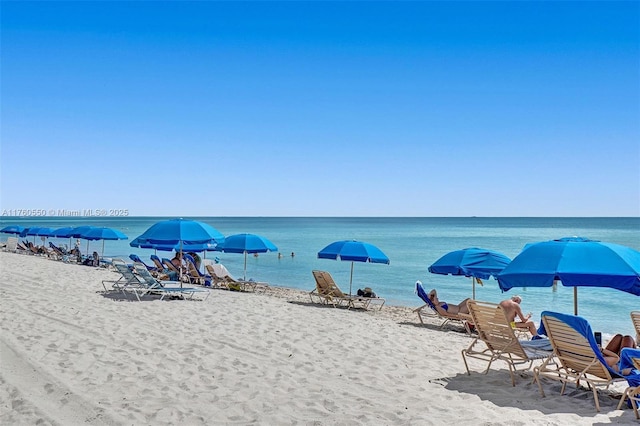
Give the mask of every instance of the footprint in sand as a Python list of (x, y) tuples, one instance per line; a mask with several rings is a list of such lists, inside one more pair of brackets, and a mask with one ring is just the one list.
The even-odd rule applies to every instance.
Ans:
[(54, 385), (50, 383), (48, 383), (44, 386), (44, 390), (49, 394), (53, 393), (55, 389), (54, 390)]

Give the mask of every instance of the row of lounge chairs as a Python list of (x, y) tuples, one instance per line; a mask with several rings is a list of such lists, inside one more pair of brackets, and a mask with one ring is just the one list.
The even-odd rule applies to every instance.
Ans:
[(187, 283), (235, 291), (254, 292), (260, 289), (265, 290), (269, 287), (268, 283), (251, 280), (240, 280), (233, 278), (224, 265), (218, 264), (206, 264), (205, 269), (208, 273), (203, 273), (196, 267), (195, 260), (187, 254), (184, 255), (186, 266), (186, 270), (182, 271), (176, 268), (170, 260), (166, 258), (160, 258), (155, 255), (151, 255), (150, 259), (154, 264), (153, 266), (145, 264), (136, 254), (130, 254), (130, 259), (144, 266), (149, 271), (157, 277), (163, 275), (172, 276), (183, 280)]
[[(495, 361), (504, 361), (509, 369), (512, 385), (515, 386), (515, 374), (518, 367), (524, 365), (526, 370), (531, 369), (535, 361), (543, 361), (533, 368), (533, 382), (537, 383), (540, 394), (545, 397), (542, 378), (562, 382), (560, 394), (564, 393), (567, 384), (573, 384), (577, 387), (585, 383), (592, 390), (596, 409), (600, 411), (597, 388), (607, 388), (616, 381), (626, 381), (629, 385), (624, 391), (617, 408), (621, 407), (628, 398), (636, 416), (640, 419), (638, 408), (640, 404), (640, 349), (624, 348), (621, 352), (620, 373), (611, 368), (604, 359), (588, 321), (582, 317), (547, 311), (541, 313), (543, 332), (549, 339), (529, 340), (520, 340), (501, 306), (493, 303), (471, 300), (467, 302), (471, 317), (465, 320), (473, 324), (477, 333), (470, 346), (462, 350), (462, 357), (467, 373), (471, 375), (467, 359), (474, 358), (487, 362), (486, 374)], [(630, 315), (640, 342), (640, 311), (634, 311)]]
[(112, 265), (121, 276), (118, 280), (103, 280), (102, 284), (106, 292), (110, 290), (106, 285), (110, 285), (112, 290), (120, 291), (126, 298), (130, 294), (134, 295), (139, 302), (146, 295), (159, 295), (161, 300), (168, 296), (177, 296), (184, 299), (191, 299), (197, 294), (203, 294), (205, 301), (209, 296), (209, 289), (202, 287), (184, 287), (182, 282), (178, 281), (166, 281), (160, 280), (153, 276), (147, 268), (141, 263), (135, 262), (133, 265), (133, 271), (122, 259), (113, 259)]
[(69, 250), (58, 246), (52, 242), (49, 242), (48, 245), (37, 246), (32, 242), (25, 240), (21, 241), (16, 237), (8, 237), (2, 250), (20, 254), (25, 254), (46, 257), (52, 260), (58, 260), (70, 263), (83, 263), (88, 260), (95, 261), (93, 266), (99, 266), (101, 261), (99, 257), (95, 256), (97, 253), (91, 256), (83, 256), (80, 250), (76, 248)]

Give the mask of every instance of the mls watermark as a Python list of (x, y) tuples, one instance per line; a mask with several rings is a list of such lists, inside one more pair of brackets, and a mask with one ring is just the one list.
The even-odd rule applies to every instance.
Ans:
[(125, 217), (129, 216), (129, 209), (110, 209), (106, 208), (86, 209), (56, 209), (52, 208), (50, 209), (3, 209), (1, 216), (43, 217), (47, 216), (52, 217)]

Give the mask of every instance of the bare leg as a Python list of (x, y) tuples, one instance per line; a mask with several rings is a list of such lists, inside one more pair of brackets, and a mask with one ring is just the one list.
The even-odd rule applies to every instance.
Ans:
[(617, 354), (619, 353), (621, 344), (623, 337), (621, 334), (616, 334), (609, 342), (605, 348), (605, 349)]
[(459, 313), (463, 313), (468, 314), (470, 313), (468, 308), (467, 301), (471, 300), (468, 298), (464, 300), (458, 305), (459, 310), (458, 308)]

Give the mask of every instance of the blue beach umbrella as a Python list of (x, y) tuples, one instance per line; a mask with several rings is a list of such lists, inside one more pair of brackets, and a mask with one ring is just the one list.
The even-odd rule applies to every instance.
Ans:
[(202, 222), (180, 218), (162, 221), (153, 225), (142, 234), (134, 240), (141, 244), (157, 244), (166, 245), (208, 243), (214, 243), (218, 244), (224, 242), (224, 235), (210, 225)]
[(69, 246), (71, 246), (71, 241), (73, 230), (76, 228), (72, 227), (64, 227), (56, 229), (52, 232), (52, 237), (61, 238), (69, 238)]
[[(95, 227), (86, 225), (84, 226), (75, 227), (70, 231), (69, 236), (78, 239), (77, 243), (79, 246), (79, 239), (83, 237), (81, 236)], [(88, 256), (89, 246), (89, 241), (87, 241), (87, 254)]]
[(51, 236), (61, 238), (71, 238), (73, 233), (74, 227), (63, 227), (54, 230)]
[(105, 240), (114, 240), (129, 239), (126, 235), (119, 231), (111, 228), (105, 227), (96, 227), (86, 231), (81, 234), (81, 239), (94, 240), (102, 240), (102, 256), (104, 256), (104, 248)]
[(507, 291), (514, 287), (550, 287), (558, 280), (565, 286), (574, 287), (574, 314), (578, 315), (577, 296), (577, 287), (608, 287), (640, 296), (640, 252), (625, 246), (577, 237), (571, 237), (527, 245), (497, 277), (501, 290)]
[(179, 218), (157, 222), (130, 243), (131, 247), (153, 248), (162, 250), (191, 251), (203, 251), (194, 249), (201, 246), (203, 249), (223, 243), (225, 239), (224, 235), (211, 226), (203, 222)]
[(472, 277), (472, 298), (475, 299), (475, 284), (478, 279), (488, 279), (493, 276), (495, 278), (512, 260), (505, 255), (495, 251), (479, 248), (467, 248), (450, 252), (441, 257), (428, 268), (429, 272), (437, 274)]
[(42, 236), (46, 237), (50, 236), (53, 231), (51, 228), (45, 227), (28, 227), (30, 228), (25, 228), (19, 235), (22, 237), (29, 236), (33, 236), (34, 238), (34, 244), (35, 242), (35, 236)]
[(364, 262), (389, 264), (390, 260), (379, 248), (371, 244), (354, 240), (341, 240), (330, 244), (317, 253), (317, 257), (323, 259), (329, 259), (345, 261), (351, 261), (349, 296), (352, 292), (352, 283), (354, 262)]
[(24, 230), (25, 228), (19, 225), (8, 225), (1, 229), (0, 228), (0, 233), (15, 234), (21, 234)]
[(252, 234), (245, 233), (228, 236), (225, 240), (218, 248), (218, 250), (227, 253), (244, 253), (244, 270), (243, 279), (246, 279), (246, 275), (247, 253), (264, 253), (270, 251), (278, 251), (277, 247), (270, 241), (266, 238), (258, 235)]

